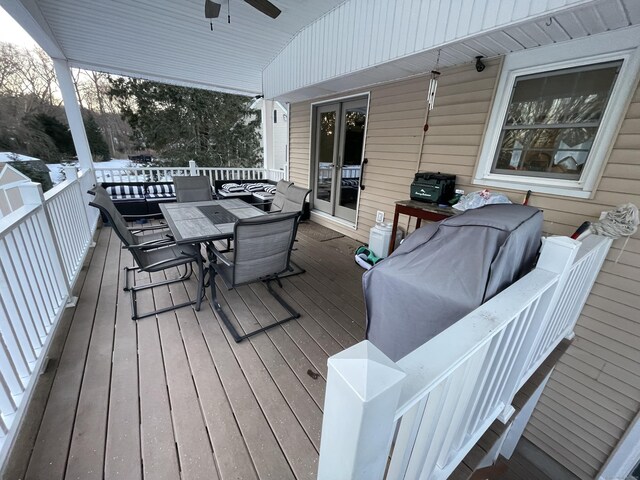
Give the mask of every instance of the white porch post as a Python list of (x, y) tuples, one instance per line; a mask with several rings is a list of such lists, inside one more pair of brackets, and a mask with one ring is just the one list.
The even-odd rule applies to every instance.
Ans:
[(273, 168), (273, 116), (274, 104), (273, 100), (263, 99), (261, 112), (262, 118), (262, 128), (263, 150), (263, 167), (266, 170)]
[(370, 342), (363, 341), (329, 358), (328, 363), (329, 370), (326, 388), (318, 476), (318, 480), (374, 480), (383, 478), (395, 425), (395, 414), (406, 373)]
[(60, 90), (63, 98), (65, 110), (79, 162), (79, 168), (93, 170), (92, 156), (85, 130), (81, 112), (68, 62), (64, 60), (54, 58), (53, 63), (56, 73)]

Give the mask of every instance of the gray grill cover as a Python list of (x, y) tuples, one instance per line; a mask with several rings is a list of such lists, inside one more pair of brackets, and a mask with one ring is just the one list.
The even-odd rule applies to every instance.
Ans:
[(438, 334), (531, 270), (540, 244), (543, 215), (538, 209), (524, 205), (501, 205), (484, 206), (418, 229), (390, 256), (363, 275), (363, 284), (367, 315), (367, 338), (395, 362)]

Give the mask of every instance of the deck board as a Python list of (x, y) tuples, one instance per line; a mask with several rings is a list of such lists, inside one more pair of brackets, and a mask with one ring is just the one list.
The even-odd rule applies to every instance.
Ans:
[[(105, 478), (111, 479), (138, 480), (142, 479), (140, 432), (139, 427), (140, 423), (138, 362), (137, 327), (136, 323), (131, 321), (131, 313), (128, 298), (119, 294), (116, 313), (112, 365), (111, 386), (107, 430), (105, 458)], [(119, 293), (125, 282), (124, 270), (119, 268)], [(119, 266), (134, 264), (129, 255), (125, 255)], [(131, 467), (138, 465), (138, 469)]]
[[(139, 401), (140, 405), (140, 431), (143, 474), (143, 478), (174, 479), (180, 478), (179, 463), (174, 434), (165, 370), (158, 325), (154, 317), (136, 321), (138, 337)], [(156, 308), (151, 291), (143, 291), (138, 293), (138, 305), (141, 312)]]
[[(201, 413), (200, 405), (183, 341), (179, 330), (177, 317), (175, 311), (168, 311), (157, 316), (163, 357), (173, 421), (175, 438), (179, 456), (182, 479), (187, 480), (218, 480), (218, 476), (212, 450), (205, 423)], [(156, 308), (164, 308), (172, 305), (172, 301), (180, 303), (172, 298), (170, 286), (154, 288), (154, 298)], [(151, 275), (154, 281), (166, 280), (166, 276), (161, 271)]]
[(120, 245), (114, 240), (109, 243), (95, 316), (79, 399), (68, 458), (66, 475), (70, 478), (95, 479), (102, 479), (103, 471), (111, 372), (111, 363), (115, 323), (116, 303), (118, 292)]
[(99, 297), (98, 293), (103, 274), (110, 234), (110, 229), (100, 232), (98, 241), (76, 309), (63, 350), (61, 354), (53, 383), (25, 475), (25, 479), (64, 478), (71, 438), (82, 381), (86, 357), (92, 329), (94, 316)]

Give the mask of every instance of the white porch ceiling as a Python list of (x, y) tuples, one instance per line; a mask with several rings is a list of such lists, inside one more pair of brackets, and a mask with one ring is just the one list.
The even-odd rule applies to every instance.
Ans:
[(231, 23), (227, 24), (227, 1), (218, 0), (223, 6), (219, 18), (213, 21), (214, 31), (210, 30), (209, 21), (204, 18), (204, 0), (0, 0), (0, 4), (40, 43), (50, 56), (67, 58), (72, 66), (180, 84), (248, 94), (262, 93), (262, 70), (302, 28), (345, 0), (272, 0), (283, 11), (277, 19), (271, 19), (240, 0), (230, 0)]
[(263, 93), (265, 97), (295, 102), (428, 72), (436, 66), (437, 51), (441, 51), (440, 68), (472, 62), (477, 54), (490, 57), (640, 24), (640, 0), (272, 0), (283, 12), (275, 21), (240, 0), (230, 0), (231, 24), (226, 23), (227, 8), (224, 0), (220, 19), (215, 20), (213, 33), (204, 17), (204, 0), (0, 0), (0, 4), (29, 32), (52, 57), (67, 59), (72, 66), (184, 85), (253, 95)]

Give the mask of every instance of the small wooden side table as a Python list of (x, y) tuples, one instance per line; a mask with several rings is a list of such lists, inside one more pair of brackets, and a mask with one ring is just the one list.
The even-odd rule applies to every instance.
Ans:
[(402, 200), (396, 202), (390, 245), (388, 255), (392, 253), (395, 247), (395, 241), (398, 223), (399, 215), (402, 214), (417, 218), (416, 225), (416, 230), (421, 224), (421, 220), (438, 221), (448, 218), (461, 212), (451, 207), (444, 207), (431, 203), (423, 202), (412, 200)]

